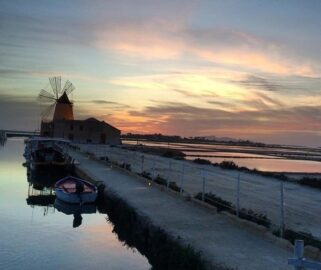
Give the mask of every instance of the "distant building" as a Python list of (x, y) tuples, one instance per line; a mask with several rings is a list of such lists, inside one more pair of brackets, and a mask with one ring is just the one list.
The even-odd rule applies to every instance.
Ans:
[(120, 140), (121, 131), (114, 127), (103, 121), (100, 121), (94, 118), (89, 118), (85, 120), (74, 120), (73, 107), (73, 103), (70, 101), (68, 96), (75, 88), (71, 82), (67, 81), (61, 90), (61, 77), (53, 77), (49, 79), (53, 94), (45, 90), (40, 91), (38, 98), (46, 102), (55, 102), (45, 110), (45, 113), (49, 113), (54, 106), (54, 112), (52, 121), (41, 121), (41, 136), (48, 137), (55, 137), (68, 139), (77, 143), (91, 143), (115, 145), (121, 144), (121, 138)]
[(41, 122), (41, 136), (48, 137), (54, 137), (65, 138), (77, 143), (93, 143), (102, 144), (117, 145), (121, 144), (121, 138), (120, 140), (121, 131), (114, 127), (103, 121), (100, 121), (94, 118), (89, 118), (85, 120), (66, 120), (62, 119), (49, 122)]

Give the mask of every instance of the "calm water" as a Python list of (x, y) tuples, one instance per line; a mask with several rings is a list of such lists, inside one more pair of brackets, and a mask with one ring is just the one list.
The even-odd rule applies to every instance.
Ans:
[[(321, 173), (321, 162), (308, 160), (285, 159), (265, 154), (269, 152), (273, 152), (281, 154), (286, 152), (287, 156), (291, 156), (301, 155), (303, 159), (307, 157), (313, 157), (321, 159), (321, 149), (312, 149), (296, 147), (282, 148), (261, 148), (250, 146), (234, 146), (226, 145), (204, 144), (169, 143), (142, 141), (131, 141), (123, 140), (124, 143), (129, 144), (135, 144), (139, 143), (150, 146), (170, 147), (180, 150), (186, 154), (186, 159), (193, 160), (196, 158), (203, 158), (209, 160), (214, 163), (219, 163), (223, 161), (233, 161), (239, 166), (244, 166), (250, 169), (257, 169), (262, 171), (283, 172)], [(246, 153), (247, 151), (251, 153)]]
[(5, 145), (0, 148), (0, 236), (0, 269), (109, 269), (147, 269), (151, 268), (146, 258), (135, 249), (129, 249), (123, 243), (119, 241), (116, 234), (112, 232), (113, 225), (106, 221), (106, 214), (82, 214), (82, 223), (79, 227), (73, 228), (73, 215), (66, 215), (53, 207), (41, 206), (32, 206), (27, 204), (28, 195), (44, 195), (48, 197), (50, 189), (39, 191), (37, 185), (29, 187), (27, 179), (27, 169), (21, 165), (24, 161), (22, 155), (24, 147), (23, 139), (9, 139)]

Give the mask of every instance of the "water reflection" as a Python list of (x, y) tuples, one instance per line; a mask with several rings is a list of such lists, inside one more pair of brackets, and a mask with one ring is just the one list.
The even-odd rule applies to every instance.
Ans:
[(54, 206), (58, 211), (63, 213), (66, 215), (73, 215), (73, 228), (79, 227), (82, 223), (82, 214), (92, 214), (96, 213), (96, 204), (72, 204), (66, 203), (56, 198), (54, 202)]
[[(9, 138), (4, 146), (0, 148), (0, 211), (1, 215), (0, 230), (0, 269), (12, 270), (23, 269), (29, 270), (46, 269), (76, 269), (80, 270), (91, 269), (99, 269), (103, 268), (116, 270), (135, 269), (149, 269), (150, 265), (145, 257), (140, 254), (136, 249), (130, 249), (124, 246), (113, 231), (113, 226), (105, 221), (106, 214), (90, 214), (82, 213), (82, 225), (73, 230), (73, 214), (69, 215), (55, 208), (55, 200), (48, 200), (41, 196), (55, 195), (51, 187), (59, 176), (54, 176), (50, 173), (38, 172), (29, 174), (27, 168), (21, 165), (25, 161), (22, 155), (24, 149), (23, 138)], [(34, 195), (31, 200), (25, 200)], [(40, 199), (34, 199), (40, 196)]]
[(31, 170), (29, 166), (27, 166), (27, 179), (29, 184), (28, 189), (28, 196), (26, 200), (28, 205), (33, 206), (40, 206), (47, 207), (44, 209), (48, 209), (48, 207), (53, 207), (55, 199), (54, 191), (53, 190), (54, 183), (66, 172), (62, 171), (47, 171)]

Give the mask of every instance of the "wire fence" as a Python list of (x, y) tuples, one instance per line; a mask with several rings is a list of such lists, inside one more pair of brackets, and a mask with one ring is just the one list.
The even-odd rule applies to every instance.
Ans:
[(314, 242), (321, 249), (321, 209), (320, 190), (305, 188), (295, 183), (285, 182), (272, 178), (268, 178), (258, 175), (243, 173), (231, 170), (226, 170), (208, 165), (202, 165), (184, 160), (179, 160), (123, 149), (119, 147), (112, 147), (105, 145), (79, 144), (75, 146), (82, 152), (94, 156), (99, 159), (108, 161), (143, 176), (183, 195), (193, 197), (217, 207), (218, 211), (227, 211), (240, 217), (264, 226), (283, 237), (300, 237), (309, 243)]

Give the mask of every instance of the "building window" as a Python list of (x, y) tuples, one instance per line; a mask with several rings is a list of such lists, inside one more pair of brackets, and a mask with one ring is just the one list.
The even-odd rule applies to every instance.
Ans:
[(73, 124), (70, 125), (70, 130), (73, 130)]
[(80, 131), (83, 131), (83, 125), (80, 125), (79, 128)]

